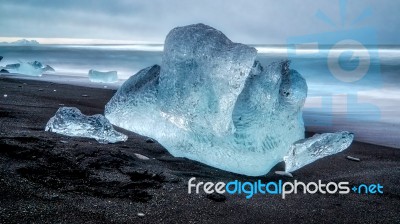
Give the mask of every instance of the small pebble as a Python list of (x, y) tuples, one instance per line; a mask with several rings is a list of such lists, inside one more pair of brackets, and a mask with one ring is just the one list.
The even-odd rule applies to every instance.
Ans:
[(209, 194), (206, 195), (207, 198), (216, 202), (224, 202), (226, 200), (226, 196), (225, 196), (222, 194), (217, 193), (213, 192), (215, 193)]
[(69, 142), (68, 141), (62, 140), (60, 140), (60, 142), (65, 144)]
[(345, 157), (350, 160), (359, 162), (362, 161), (358, 158), (350, 156)]
[(140, 213), (140, 212), (136, 214), (140, 217), (144, 217), (146, 215), (144, 213)]
[(5, 94), (4, 93), (4, 97), (7, 97), (9, 95)]
[(291, 174), (291, 173), (283, 171), (275, 171), (275, 174), (283, 176), (292, 177), (294, 176)]
[(84, 94), (83, 93), (82, 97), (88, 97), (88, 95)]
[(59, 104), (59, 106), (64, 106), (66, 104)]
[(53, 91), (55, 92), (58, 91), (54, 89)]
[(43, 89), (38, 89), (39, 91), (43, 91)]
[(57, 194), (51, 194), (49, 197), (49, 199), (54, 200), (59, 199), (59, 195)]
[(155, 141), (151, 138), (147, 138), (146, 141), (146, 143), (154, 143)]

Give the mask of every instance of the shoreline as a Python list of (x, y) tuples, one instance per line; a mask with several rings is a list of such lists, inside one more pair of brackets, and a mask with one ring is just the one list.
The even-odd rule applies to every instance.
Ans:
[(0, 77), (9, 78), (11, 79), (26, 80), (44, 82), (48, 82), (53, 83), (84, 87), (102, 89), (108, 89), (117, 90), (119, 87), (125, 80), (120, 79), (116, 82), (112, 83), (101, 83), (91, 82), (88, 77), (69, 75), (42, 74), (44, 75), (40, 76), (41, 77), (23, 75), (15, 73), (0, 73)]
[[(84, 87), (33, 80), (19, 79), (0, 76), (0, 159), (0, 222), (79, 222), (152, 223), (156, 222), (193, 223), (231, 222), (286, 223), (308, 222), (315, 223), (340, 221), (359, 223), (388, 222), (395, 223), (400, 221), (400, 150), (356, 141), (345, 151), (335, 155), (326, 157), (293, 172), (293, 178), (276, 175), (272, 172), (261, 177), (248, 177), (219, 170), (187, 159), (172, 157), (159, 143), (146, 143), (146, 137), (118, 128), (116, 130), (128, 135), (128, 142), (103, 145), (91, 139), (64, 136), (43, 131), (46, 123), (61, 105), (78, 107), (86, 115), (103, 113), (105, 104), (117, 90)], [(280, 180), (310, 182), (320, 180), (325, 183), (347, 181), (351, 184), (368, 184), (379, 183), (384, 186), (384, 195), (361, 195), (353, 193), (344, 195), (304, 194), (287, 195), (287, 199), (282, 199), (280, 195), (254, 195), (250, 200), (241, 195), (223, 195), (187, 194), (187, 182), (192, 177), (196, 177), (198, 181), (227, 182), (235, 180), (253, 182), (259, 180), (266, 182)], [(349, 161), (347, 156), (361, 158), (361, 162)], [(146, 156), (150, 160), (144, 160), (137, 157), (134, 153)], [(277, 166), (276, 170), (281, 170), (283, 166)]]

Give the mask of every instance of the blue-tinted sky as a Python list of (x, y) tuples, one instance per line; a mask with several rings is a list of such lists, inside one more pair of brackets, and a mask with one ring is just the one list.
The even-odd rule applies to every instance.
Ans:
[[(59, 1), (52, 0), (0, 0), (0, 37), (43, 38), (65, 38), (90, 39), (140, 41), (162, 43), (168, 31), (174, 27), (201, 22), (212, 26), (222, 31), (235, 42), (269, 44), (284, 44), (289, 37), (294, 36), (358, 28), (367, 26), (376, 30), (378, 40), (378, 44), (400, 44), (400, 1), (394, 0), (348, 0), (345, 8), (344, 21), (342, 24), (339, 0), (242, 0), (236, 1), (208, 0), (204, 1), (186, 0), (66, 0)], [(331, 25), (315, 16), (318, 11), (322, 12), (332, 21)], [(353, 23), (363, 12), (367, 12), (367, 17), (357, 23)]]

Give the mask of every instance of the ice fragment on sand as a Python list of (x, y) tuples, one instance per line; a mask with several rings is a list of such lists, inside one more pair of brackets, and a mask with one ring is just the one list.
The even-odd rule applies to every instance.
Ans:
[(283, 176), (292, 177), (294, 176), (291, 174), (291, 173), (283, 171), (275, 171), (275, 174)]
[(60, 107), (56, 113), (48, 122), (44, 131), (48, 131), (70, 136), (93, 138), (97, 140), (98, 142), (106, 144), (107, 143), (113, 143), (127, 140), (127, 136), (114, 130), (110, 122), (102, 115), (98, 114), (91, 116), (87, 116), (82, 114), (79, 109), (72, 107)]
[(291, 172), (300, 168), (319, 159), (342, 151), (349, 147), (354, 138), (354, 134), (344, 131), (340, 132), (332, 133), (317, 134), (312, 137), (295, 142), (288, 153), (284, 158), (286, 169), (285, 167), (286, 172)]
[(136, 157), (142, 160), (149, 160), (149, 158), (143, 155), (136, 153), (134, 153)]
[(347, 156), (346, 158), (353, 161), (359, 162), (362, 161), (358, 158), (350, 156)]

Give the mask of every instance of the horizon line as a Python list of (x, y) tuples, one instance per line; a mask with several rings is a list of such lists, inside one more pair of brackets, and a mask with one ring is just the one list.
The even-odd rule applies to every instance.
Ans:
[(126, 45), (133, 44), (162, 44), (164, 43), (156, 42), (142, 41), (120, 40), (101, 39), (79, 38), (42, 38), (20, 37), (0, 37), (0, 42), (9, 42), (7, 43), (13, 42), (24, 39), (27, 40), (31, 41), (33, 40), (37, 41), (41, 44), (79, 44), (77, 45), (84, 44), (128, 44)]
[[(62, 44), (69, 45), (164, 45), (164, 42), (137, 41), (123, 40), (98, 39), (80, 38), (45, 38), (11, 37), (0, 37), (0, 43), (3, 42), (11, 43), (20, 40), (24, 39), (30, 41), (34, 40), (44, 45), (64, 45)], [(260, 46), (264, 45), (269, 46), (286, 46), (289, 44), (287, 43), (246, 43), (246, 45), (255, 46)], [(373, 46), (400, 46), (399, 44), (373, 44)], [(304, 46), (313, 45), (313, 43), (305, 43)], [(320, 44), (320, 46), (328, 46), (332, 44)], [(365, 44), (365, 46), (372, 46), (369, 44)]]

